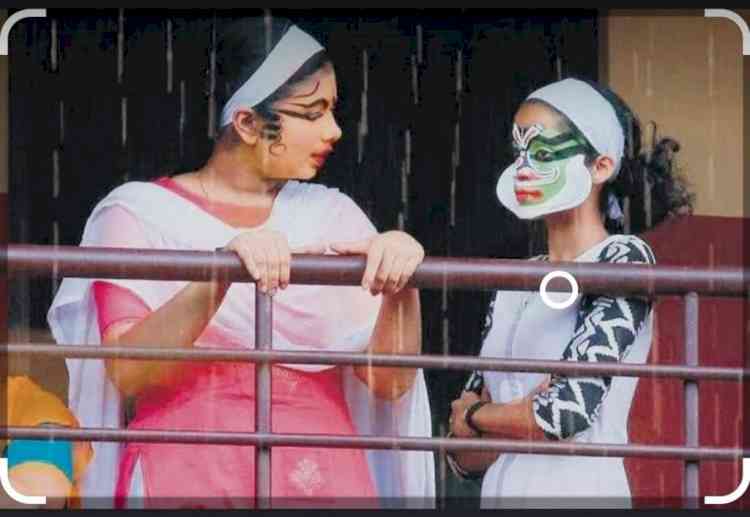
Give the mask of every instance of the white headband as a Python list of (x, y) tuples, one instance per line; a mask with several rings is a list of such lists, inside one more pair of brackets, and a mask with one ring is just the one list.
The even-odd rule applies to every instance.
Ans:
[(311, 57), (318, 52), (324, 49), (315, 39), (293, 24), (275, 46), (260, 66), (231, 97), (224, 106), (221, 117), (221, 127), (231, 123), (234, 113), (238, 110), (244, 108), (252, 108), (267, 98), (281, 86)]
[(614, 172), (608, 181), (613, 181), (619, 172), (624, 149), (624, 136), (622, 127), (618, 120), (615, 110), (608, 100), (586, 82), (572, 78), (568, 78), (545, 86), (531, 93), (526, 99), (536, 98), (546, 102), (567, 116), (600, 154), (608, 156), (615, 161)]

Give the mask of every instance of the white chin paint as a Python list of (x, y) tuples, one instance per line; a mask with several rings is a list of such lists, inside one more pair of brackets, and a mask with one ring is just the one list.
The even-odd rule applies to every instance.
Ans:
[(519, 203), (515, 195), (514, 180), (517, 172), (515, 163), (506, 168), (501, 175), (497, 183), (496, 194), (501, 203), (518, 217), (522, 219), (535, 219), (550, 214), (574, 208), (582, 204), (591, 192), (592, 185), (591, 174), (584, 164), (584, 155), (580, 154), (571, 158), (562, 174), (567, 179), (563, 189), (551, 198), (541, 203), (530, 205), (523, 205)]

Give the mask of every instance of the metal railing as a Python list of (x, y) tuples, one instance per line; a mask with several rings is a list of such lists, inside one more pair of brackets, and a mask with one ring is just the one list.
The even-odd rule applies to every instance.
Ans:
[[(255, 309), (255, 350), (164, 349), (20, 343), (9, 343), (3, 353), (88, 358), (112, 358), (151, 360), (228, 361), (256, 363), (256, 433), (195, 431), (187, 432), (155, 430), (71, 429), (12, 427), (0, 430), (3, 438), (59, 438), (92, 441), (229, 444), (256, 446), (256, 498), (259, 504), (271, 504), (271, 446), (289, 446), (446, 451), (490, 451), (565, 455), (675, 458), (685, 461), (684, 501), (688, 507), (699, 505), (698, 467), (701, 460), (739, 461), (750, 452), (739, 447), (701, 447), (698, 440), (698, 380), (745, 381), (750, 372), (744, 368), (698, 367), (698, 295), (744, 298), (748, 290), (742, 268), (699, 269), (683, 267), (587, 263), (550, 263), (518, 260), (441, 258), (427, 257), (412, 277), (409, 285), (422, 288), (537, 290), (544, 275), (558, 269), (573, 274), (583, 293), (670, 295), (683, 295), (685, 302), (686, 365), (601, 364), (515, 359), (453, 357), (429, 355), (373, 355), (362, 353), (272, 351), (273, 299), (257, 291)], [(271, 364), (282, 363), (418, 367), (455, 370), (480, 370), (598, 375), (684, 378), (686, 444), (682, 445), (594, 444), (570, 442), (544, 442), (515, 440), (284, 434), (271, 432)], [(253, 282), (238, 258), (233, 253), (27, 245), (8, 245), (6, 268), (9, 276), (39, 276), (197, 281), (217, 279), (241, 282)], [(294, 284), (358, 285), (365, 266), (364, 257), (293, 255), (290, 282)], [(552, 281), (549, 290), (566, 290)]]

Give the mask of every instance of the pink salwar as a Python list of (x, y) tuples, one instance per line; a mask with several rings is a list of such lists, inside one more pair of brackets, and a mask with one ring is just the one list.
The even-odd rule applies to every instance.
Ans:
[[(255, 506), (255, 447), (231, 445), (128, 443), (122, 454), (116, 491), (116, 506), (123, 509), (135, 462), (140, 460), (144, 481), (145, 507), (150, 508), (231, 508)], [(255, 385), (254, 364), (215, 363), (209, 365), (191, 364), (180, 382), (168, 388), (156, 388), (139, 397), (135, 417), (128, 429), (163, 429), (192, 431), (253, 432), (255, 428)], [(271, 490), (273, 506), (375, 506), (376, 496), (363, 450), (295, 447), (273, 447), (271, 458)], [(305, 372), (274, 366), (272, 370), (272, 430), (278, 433), (329, 434), (356, 435), (344, 398), (340, 367), (316, 372)]]

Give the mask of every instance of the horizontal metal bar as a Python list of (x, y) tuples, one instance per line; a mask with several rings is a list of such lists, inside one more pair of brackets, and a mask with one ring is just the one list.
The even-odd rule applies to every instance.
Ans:
[(528, 359), (503, 359), (484, 357), (449, 356), (435, 355), (370, 355), (363, 353), (317, 352), (205, 349), (145, 348), (113, 347), (21, 343), (0, 346), (0, 354), (38, 355), (77, 358), (107, 358), (153, 360), (217, 361), (238, 362), (264, 362), (298, 364), (339, 364), (385, 366), (395, 366), (452, 370), (474, 370), (555, 373), (571, 375), (601, 375), (635, 377), (660, 377), (705, 380), (743, 381), (750, 378), (750, 369), (717, 367), (690, 367), (678, 365), (661, 365), (614, 363), (591, 363), (567, 361), (548, 361)]
[[(414, 274), (409, 285), (424, 288), (445, 288), (488, 290), (502, 289), (521, 290), (537, 290), (543, 277), (551, 271), (564, 270), (575, 276), (581, 293), (636, 294), (682, 294), (693, 291), (703, 295), (742, 297), (747, 290), (742, 268), (721, 268), (701, 269), (685, 267), (569, 262), (550, 263), (538, 261), (500, 259), (427, 257)], [(7, 249), (7, 265), (0, 261), (0, 267), (6, 267), (10, 276), (49, 276), (53, 273), (63, 277), (106, 278), (129, 278), (163, 280), (209, 280), (214, 278), (250, 282), (251, 278), (237, 256), (231, 252), (30, 245), (10, 244)], [(365, 258), (360, 256), (293, 255), (291, 267), (291, 284), (359, 285), (365, 266)], [(550, 283), (549, 291), (570, 291), (566, 281), (557, 278)]]
[(690, 447), (669, 445), (609, 444), (594, 444), (571, 442), (544, 442), (486, 439), (428, 438), (306, 434), (273, 434), (199, 431), (133, 430), (90, 428), (69, 429), (26, 427), (0, 428), (0, 438), (55, 439), (82, 441), (219, 444), (270, 446), (298, 446), (330, 448), (396, 449), (401, 450), (496, 451), (515, 453), (617, 457), (636, 457), (716, 460), (735, 461), (750, 455), (750, 451), (738, 448)]

